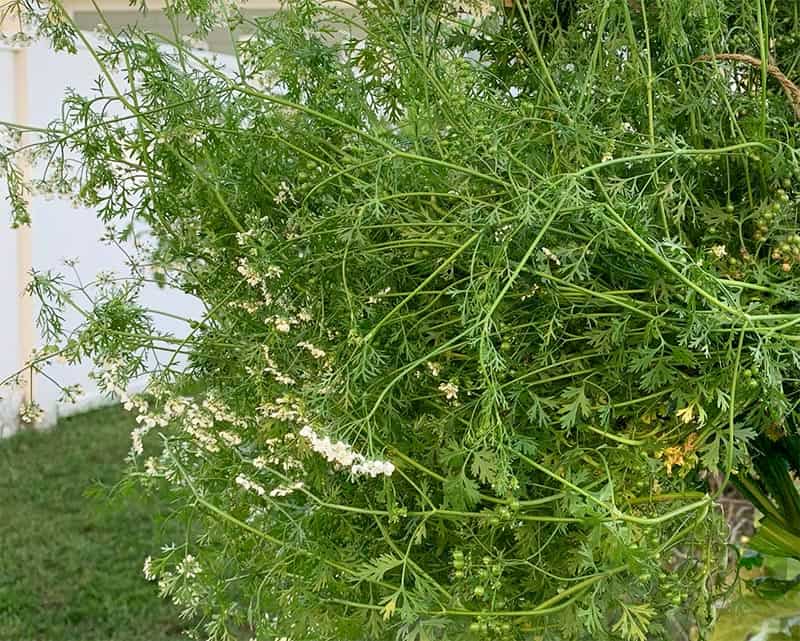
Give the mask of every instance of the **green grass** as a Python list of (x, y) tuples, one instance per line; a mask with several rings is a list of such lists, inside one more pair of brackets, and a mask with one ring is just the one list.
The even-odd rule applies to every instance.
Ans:
[(0, 442), (0, 641), (172, 641), (180, 638), (181, 626), (174, 607), (159, 598), (156, 585), (145, 581), (140, 570), (145, 556), (176, 537), (174, 529), (154, 519), (160, 503), (136, 494), (120, 495), (112, 508), (106, 499), (86, 494), (99, 483), (112, 487), (122, 476), (132, 422), (130, 417), (119, 409), (112, 407), (63, 420), (53, 431), (23, 433)]

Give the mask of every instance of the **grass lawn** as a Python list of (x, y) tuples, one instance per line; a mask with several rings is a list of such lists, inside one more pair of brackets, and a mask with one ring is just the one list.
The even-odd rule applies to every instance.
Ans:
[(145, 581), (140, 570), (145, 556), (177, 536), (168, 525), (153, 520), (157, 502), (133, 494), (123, 497), (111, 507), (105, 499), (86, 495), (99, 482), (112, 487), (121, 477), (130, 441), (131, 417), (119, 409), (112, 407), (65, 419), (53, 431), (23, 433), (0, 442), (0, 641), (173, 641), (180, 638), (181, 624), (172, 605), (158, 598), (156, 585)]

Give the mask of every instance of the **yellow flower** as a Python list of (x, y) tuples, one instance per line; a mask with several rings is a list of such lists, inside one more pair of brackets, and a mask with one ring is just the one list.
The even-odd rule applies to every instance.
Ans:
[(660, 459), (663, 458), (668, 476), (672, 474), (672, 470), (674, 466), (687, 467), (681, 472), (683, 474), (693, 467), (697, 461), (697, 457), (694, 451), (697, 446), (697, 441), (699, 437), (697, 433), (693, 433), (688, 436), (686, 440), (682, 445), (670, 446), (656, 453), (656, 457)]
[(687, 424), (693, 422), (694, 418), (694, 405), (690, 403), (690, 405), (676, 412), (676, 416), (680, 419), (682, 423)]
[(685, 463), (683, 447), (678, 446), (671, 446), (657, 453), (656, 456), (664, 459), (664, 463), (668, 475), (672, 475), (672, 468), (675, 466), (681, 466)]

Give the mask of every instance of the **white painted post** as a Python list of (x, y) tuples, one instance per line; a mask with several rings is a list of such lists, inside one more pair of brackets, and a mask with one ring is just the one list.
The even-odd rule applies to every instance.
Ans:
[[(19, 368), (23, 369), (33, 354), (35, 329), (34, 322), (33, 301), (26, 291), (30, 272), (32, 268), (32, 228), (28, 224), (17, 229), (16, 234), (17, 264), (17, 293), (19, 298), (17, 309), (18, 346)], [(21, 124), (29, 124), (28, 91), (28, 65), (27, 48), (21, 47), (14, 52), (13, 72), (14, 76), (14, 121)], [(23, 403), (33, 400), (33, 377), (28, 369), (20, 378)], [(21, 157), (18, 166), (25, 179), (30, 178), (30, 167), (26, 157)], [(30, 199), (26, 204), (30, 212)]]

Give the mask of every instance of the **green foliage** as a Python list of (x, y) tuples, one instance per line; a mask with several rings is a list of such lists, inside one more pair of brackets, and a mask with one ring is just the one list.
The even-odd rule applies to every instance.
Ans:
[[(273, 18), (250, 21), (253, 33), (227, 67), (166, 38), (128, 29), (90, 48), (102, 69), (97, 96), (67, 96), (62, 119), (39, 135), (48, 171), (37, 187), (59, 189), (96, 208), (116, 243), (135, 236), (131, 220), (148, 224), (157, 244), (141, 254), (130, 281), (105, 278), (90, 286), (40, 275), (33, 289), (44, 292), (53, 344), (68, 358), (92, 357), (105, 368), (98, 380), (139, 414), (133, 449), (134, 476), (172, 488), (175, 513), (193, 526), (182, 545), (153, 561), (150, 570), (188, 616), (197, 618), (200, 637), (335, 641), (373, 639), (662, 639), (674, 620), (708, 638), (726, 533), (705, 483), (708, 471), (749, 478), (761, 438), (773, 443), (797, 434), (800, 236), (798, 232), (799, 126), (772, 68), (714, 57), (731, 52), (774, 61), (791, 76), (798, 66), (798, 4), (721, 0), (597, 0), (458, 6), (439, 2), (359, 3), (351, 10), (298, 0)], [(148, 272), (203, 301), (206, 311), (184, 341), (160, 334), (136, 295)], [(206, 21), (246, 21), (230, 7), (191, 2), (172, 7)], [(59, 307), (79, 302), (87, 320), (77, 335), (59, 336)], [(139, 444), (144, 432), (169, 426), (160, 456), (142, 460)], [(149, 376), (148, 396), (130, 399), (123, 391), (134, 375)]]

